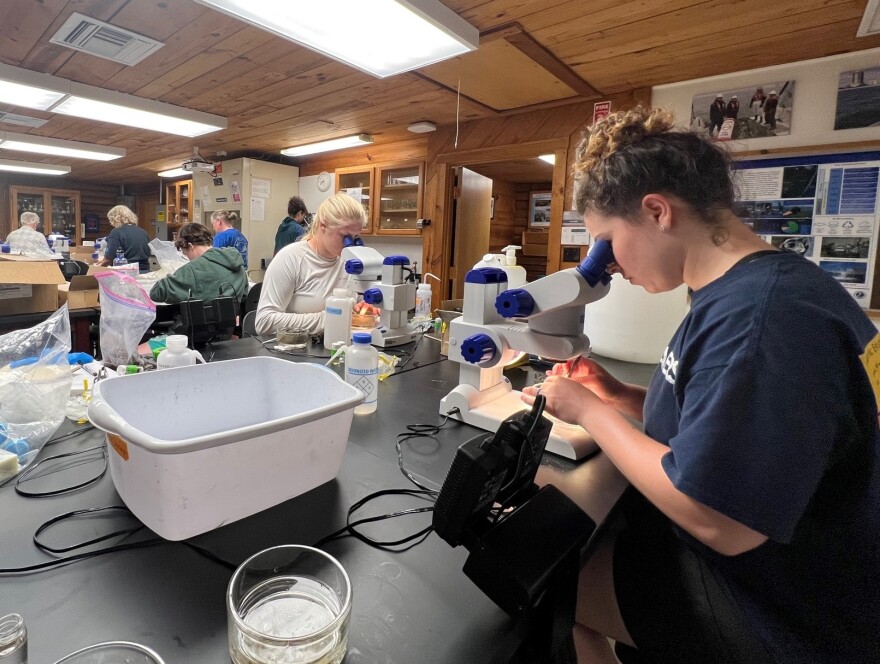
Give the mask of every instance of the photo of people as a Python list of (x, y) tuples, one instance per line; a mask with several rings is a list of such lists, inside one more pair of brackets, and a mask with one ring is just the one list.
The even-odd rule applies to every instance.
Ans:
[(704, 132), (719, 140), (734, 140), (785, 135), (790, 134), (793, 101), (794, 81), (777, 81), (732, 90), (716, 91), (695, 96), (692, 102), (691, 129)]
[(812, 230), (813, 207), (814, 199), (776, 199), (760, 201), (738, 201), (735, 205), (735, 211), (745, 224), (752, 228), (755, 233), (763, 235), (789, 234), (798, 235), (809, 235)]
[(820, 261), (819, 266), (831, 274), (837, 280), (843, 284), (864, 284), (866, 281), (868, 262), (836, 261)]
[(551, 200), (552, 196), (551, 192), (532, 192), (530, 195), (530, 203), (528, 225), (531, 228), (536, 228), (549, 227), (550, 223), (550, 216)]
[(834, 129), (838, 130), (868, 127), (880, 125), (880, 66), (843, 72), (839, 75)]
[(866, 237), (841, 237), (827, 236), (822, 238), (820, 254), (820, 258), (852, 258), (865, 259), (869, 258), (870, 242), (870, 238)]
[(782, 250), (792, 252), (809, 259), (813, 256), (814, 244), (814, 238), (811, 236), (771, 236), (769, 239), (770, 244)]

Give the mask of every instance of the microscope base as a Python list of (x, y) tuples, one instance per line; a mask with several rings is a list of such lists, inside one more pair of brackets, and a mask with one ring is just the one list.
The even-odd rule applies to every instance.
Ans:
[(371, 331), (372, 339), (371, 343), (372, 345), (384, 348), (402, 345), (413, 341), (417, 338), (418, 334), (410, 328), (384, 329), (377, 327)]
[[(440, 413), (444, 415), (454, 408), (458, 408), (460, 412), (450, 417), (490, 432), (495, 432), (502, 421), (514, 413), (529, 409), (520, 398), (521, 392), (510, 389), (509, 384), (503, 383), (488, 389), (502, 393), (488, 401), (479, 398), (486, 395), (467, 385), (460, 385), (440, 401)], [(558, 421), (551, 417), (554, 422), (546, 447), (546, 451), (573, 460), (579, 460), (595, 452), (598, 448), (594, 440), (583, 428)]]

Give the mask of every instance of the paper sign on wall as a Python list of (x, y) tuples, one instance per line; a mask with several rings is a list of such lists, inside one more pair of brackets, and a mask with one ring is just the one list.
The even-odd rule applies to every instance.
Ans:
[(593, 124), (596, 124), (600, 120), (610, 115), (611, 109), (611, 101), (603, 101), (594, 103)]
[(239, 182), (236, 180), (232, 180), (230, 183), (230, 190), (232, 197), (233, 202), (241, 202), (241, 191)]
[(271, 180), (269, 179), (259, 178), (253, 177), (251, 183), (251, 193), (253, 198), (268, 199), (271, 195)]
[(265, 221), (265, 198), (251, 197), (250, 202), (250, 219), (254, 222), (260, 222)]

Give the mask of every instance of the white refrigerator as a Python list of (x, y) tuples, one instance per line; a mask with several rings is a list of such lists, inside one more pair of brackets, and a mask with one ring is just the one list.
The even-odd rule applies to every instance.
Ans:
[(295, 167), (247, 158), (240, 158), (221, 162), (216, 173), (198, 172), (193, 174), (194, 216), (210, 228), (211, 213), (220, 209), (235, 211), (241, 219), (240, 230), (248, 240), (249, 265), (248, 269), (250, 280), (257, 282), (262, 282), (265, 268), (273, 255), (275, 234), (281, 222), (287, 214), (287, 205), (289, 198), (299, 194), (299, 169)]

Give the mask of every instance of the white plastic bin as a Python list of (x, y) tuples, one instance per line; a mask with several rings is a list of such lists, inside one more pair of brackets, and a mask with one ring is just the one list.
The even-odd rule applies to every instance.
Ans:
[(198, 535), (265, 509), (306, 492), (334, 478), (341, 466), (355, 406), (363, 400), (362, 393), (322, 366), (268, 357), (254, 357), (142, 373), (97, 383), (89, 407), (89, 420), (107, 433), (111, 473), (116, 489), (127, 506), (143, 523), (165, 539), (179, 540)]

